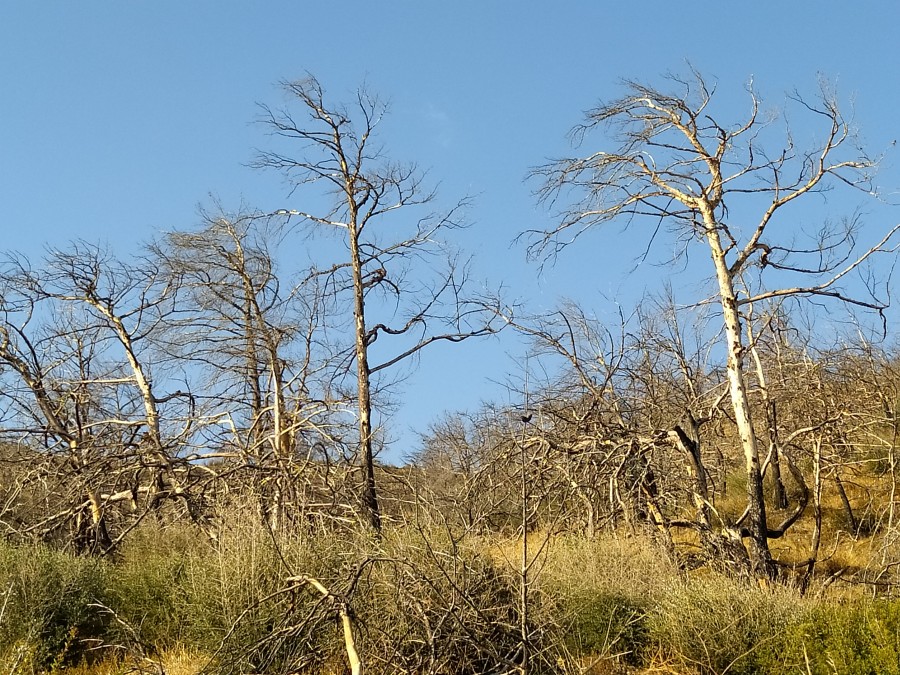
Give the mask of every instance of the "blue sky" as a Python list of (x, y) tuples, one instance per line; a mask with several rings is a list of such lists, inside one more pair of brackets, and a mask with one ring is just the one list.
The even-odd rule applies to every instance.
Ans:
[[(900, 75), (896, 34), (900, 5), (895, 2), (609, 2), (356, 2), (328, 3), (155, 0), (143, 2), (34, 2), (0, 0), (0, 199), (4, 248), (34, 255), (75, 238), (107, 242), (122, 255), (162, 231), (196, 225), (198, 205), (248, 206), (267, 210), (289, 205), (286, 188), (276, 175), (256, 172), (245, 165), (267, 138), (254, 121), (257, 102), (281, 103), (276, 82), (314, 73), (334, 98), (344, 98), (363, 82), (392, 102), (382, 139), (391, 156), (425, 167), (447, 205), (468, 194), (476, 198), (468, 216), (473, 226), (458, 237), (459, 246), (476, 254), (477, 277), (505, 286), (537, 312), (550, 310), (562, 296), (572, 296), (602, 316), (613, 311), (612, 297), (625, 305), (663, 282), (670, 272), (647, 264), (630, 273), (643, 241), (613, 228), (587, 238), (542, 275), (512, 240), (520, 232), (552, 223), (523, 180), (530, 167), (569, 150), (565, 134), (587, 108), (617, 94), (621, 77), (656, 82), (668, 71), (684, 72), (687, 61), (719, 85), (722, 110), (744, 111), (743, 86), (752, 76), (767, 105), (779, 106), (788, 90), (814, 91), (819, 72), (834, 81), (844, 101), (852, 101), (866, 145), (877, 154), (899, 135)], [(475, 407), (482, 398), (505, 400), (504, 380), (521, 367), (522, 344), (509, 339), (433, 350), (401, 392), (401, 409), (394, 421), (397, 456), (415, 444), (410, 429), (422, 430), (442, 410)], [(890, 190), (900, 187), (900, 161), (889, 152), (879, 181)], [(873, 233), (897, 221), (898, 212), (871, 206)]]

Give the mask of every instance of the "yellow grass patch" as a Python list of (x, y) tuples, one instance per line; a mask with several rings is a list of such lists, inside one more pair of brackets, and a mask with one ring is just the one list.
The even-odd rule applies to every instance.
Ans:
[(109, 657), (93, 663), (84, 663), (55, 671), (61, 675), (99, 675), (152, 674), (160, 673), (160, 667), (166, 675), (198, 675), (209, 662), (209, 655), (181, 646), (163, 651), (150, 659), (138, 660)]

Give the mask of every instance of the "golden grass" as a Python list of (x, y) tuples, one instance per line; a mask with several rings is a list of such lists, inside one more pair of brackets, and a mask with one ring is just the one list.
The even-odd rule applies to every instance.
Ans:
[[(855, 517), (860, 525), (859, 532), (854, 531), (850, 524), (843, 502), (833, 480), (829, 477), (824, 480), (821, 506), (822, 516), (821, 538), (817, 556), (816, 576), (822, 578), (837, 574), (848, 577), (867, 571), (882, 569), (885, 559), (897, 559), (900, 554), (900, 536), (897, 542), (890, 541), (885, 534), (890, 504), (890, 482), (885, 476), (860, 468), (842, 476), (845, 490)], [(811, 493), (810, 500), (803, 514), (782, 538), (770, 540), (769, 545), (774, 557), (785, 565), (798, 564), (808, 560), (811, 554), (815, 525), (814, 510)], [(728, 477), (726, 495), (718, 494), (714, 496), (715, 510), (727, 521), (734, 521), (742, 512), (746, 505), (745, 478), (739, 471)], [(674, 529), (671, 536), (679, 552), (687, 554), (700, 550), (697, 533), (689, 529)], [(788, 509), (780, 511), (769, 508), (768, 519), (770, 526), (775, 525), (793, 509), (798, 495), (789, 475), (786, 478), (789, 500)], [(894, 530), (900, 523), (900, 502), (894, 515)], [(693, 511), (685, 506), (683, 516), (689, 520), (693, 518)], [(767, 497), (771, 497), (772, 489), (771, 482), (766, 480)]]
[(61, 675), (122, 675), (140, 673), (155, 673), (159, 672), (158, 666), (161, 666), (166, 675), (198, 675), (208, 663), (209, 659), (208, 655), (182, 646), (178, 646), (164, 651), (154, 657), (153, 661), (147, 660), (140, 662), (130, 659), (115, 658), (111, 656), (93, 663), (85, 663), (53, 671)]

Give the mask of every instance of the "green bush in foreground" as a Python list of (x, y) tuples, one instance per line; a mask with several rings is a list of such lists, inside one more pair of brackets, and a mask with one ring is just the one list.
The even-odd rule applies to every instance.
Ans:
[(744, 675), (794, 673), (806, 675), (900, 675), (900, 601), (862, 599), (846, 602), (805, 600), (787, 588), (764, 590), (728, 579), (696, 579), (674, 587), (656, 604), (648, 620), (649, 637), (658, 651), (687, 673)]
[(787, 629), (798, 620), (802, 611), (798, 596), (786, 589), (763, 590), (742, 582), (717, 576), (674, 583), (658, 600), (648, 618), (649, 637), (657, 649), (686, 672), (697, 672), (706, 675), (745, 675), (786, 672), (783, 657)]
[(328, 586), (342, 572), (342, 565), (335, 552), (346, 544), (340, 538), (310, 537), (301, 531), (275, 541), (266, 529), (249, 520), (239, 520), (222, 529), (218, 541), (195, 551), (189, 556), (184, 573), (183, 598), (186, 642), (211, 656), (210, 670), (218, 673), (281, 672), (299, 664), (304, 668), (321, 662), (335, 649), (339, 639), (330, 605), (314, 594), (289, 590), (288, 578), (294, 574), (306, 574), (319, 578)]
[(801, 672), (816, 675), (900, 675), (900, 602), (884, 600), (861, 600), (850, 604), (822, 603), (808, 609), (800, 620), (789, 627), (786, 639), (786, 660), (797, 665)]
[(133, 629), (142, 643), (157, 648), (171, 647), (185, 642), (192, 621), (187, 601), (187, 573), (190, 562), (190, 547), (200, 548), (197, 544), (180, 541), (177, 533), (165, 533), (153, 528), (147, 528), (126, 544), (110, 575), (109, 604), (126, 626), (114, 621), (110, 623), (110, 639), (118, 643), (131, 641), (135, 636), (126, 633)]
[(639, 665), (648, 644), (649, 633), (647, 626), (646, 608), (635, 604), (632, 600), (623, 595), (601, 593), (586, 593), (568, 598), (564, 605), (565, 615), (571, 618), (564, 624), (563, 638), (567, 652), (579, 656), (609, 656), (619, 655), (622, 661), (631, 665)]
[(0, 542), (0, 605), (2, 612), (0, 619), (0, 651), (39, 670), (62, 666), (80, 660), (86, 649), (102, 641), (106, 632), (106, 619), (95, 603), (107, 602), (107, 588), (111, 570), (109, 564), (96, 559), (75, 557), (41, 546), (15, 546)]
[(647, 655), (650, 639), (647, 623), (648, 614), (657, 598), (680, 574), (665, 556), (661, 556), (651, 540), (642, 537), (589, 539), (571, 535), (560, 535), (550, 544), (537, 583), (550, 621), (557, 626), (558, 651), (562, 656), (579, 661), (614, 660), (638, 666)]

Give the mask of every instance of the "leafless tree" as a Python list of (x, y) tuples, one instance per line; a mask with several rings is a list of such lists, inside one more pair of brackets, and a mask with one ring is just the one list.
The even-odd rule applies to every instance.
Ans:
[[(57, 480), (57, 503), (37, 518), (42, 524), (25, 528), (37, 533), (50, 532), (57, 523), (80, 519), (85, 506), (79, 500), (86, 498), (94, 535), (88, 549), (103, 553), (114, 547), (129, 528), (125, 526), (114, 538), (108, 531), (107, 506), (127, 502), (133, 510), (132, 525), (147, 513), (174, 499), (183, 503), (196, 520), (202, 516), (185, 485), (186, 470), (179, 454), (191, 428), (191, 396), (185, 391), (169, 389), (164, 364), (151, 367), (152, 337), (172, 311), (174, 288), (164, 282), (152, 264), (124, 264), (97, 247), (78, 242), (68, 250), (51, 252), (37, 269), (21, 256), (8, 259), (1, 272), (3, 317), (0, 326), (0, 359), (5, 367), (6, 383), (3, 434), (10, 442), (17, 442), (41, 469), (28, 481)], [(137, 510), (138, 496), (146, 508)]]
[(496, 476), (491, 465), (499, 449), (503, 445), (491, 409), (478, 414), (447, 414), (433, 423), (420, 440), (421, 447), (409, 460), (414, 469), (413, 479), (416, 494), (427, 495), (428, 500), (445, 518), (447, 523), (474, 532), (500, 527), (501, 522), (510, 520), (510, 488), (508, 480), (504, 480), (505, 490), (493, 480)]
[(204, 225), (197, 230), (172, 232), (152, 247), (165, 272), (181, 289), (177, 311), (168, 323), (165, 342), (166, 351), (197, 377), (202, 401), (195, 438), (198, 457), (223, 459), (229, 472), (243, 465), (259, 478), (261, 509), (273, 528), (284, 522), (288, 500), (299, 506), (298, 481), (306, 473), (300, 468), (323, 458), (320, 449), (340, 445), (334, 413), (343, 401), (333, 399), (328, 379), (333, 354), (327, 338), (327, 311), (317, 275), (308, 273), (292, 282), (288, 273), (277, 270), (276, 253), (284, 235), (273, 220), (253, 213), (234, 216), (206, 215)]
[[(564, 493), (578, 498), (566, 520), (570, 523), (582, 523), (590, 536), (601, 525), (614, 528), (624, 523), (628, 528), (651, 526), (660, 536), (666, 549), (673, 554), (672, 526), (695, 528), (707, 552), (717, 556), (722, 544), (713, 533), (714, 478), (706, 460), (715, 447), (705, 432), (708, 423), (720, 417), (719, 408), (724, 391), (708, 364), (709, 342), (701, 327), (683, 326), (669, 299), (648, 300), (629, 318), (620, 315), (615, 331), (571, 302), (550, 315), (516, 320), (513, 326), (530, 337), (533, 345), (531, 358), (536, 370), (549, 374), (529, 397), (535, 418), (529, 434), (549, 447), (544, 460), (547, 470), (558, 477), (559, 486), (552, 499), (558, 503)], [(686, 500), (696, 506), (696, 519), (685, 519), (683, 505)], [(536, 372), (531, 380), (540, 381)]]
[[(454, 342), (495, 332), (502, 323), (496, 311), (486, 311), (482, 300), (471, 301), (463, 294), (467, 270), (438, 241), (444, 231), (459, 227), (464, 201), (446, 213), (437, 214), (424, 210), (435, 195), (425, 188), (416, 167), (389, 161), (374, 136), (386, 108), (383, 102), (361, 89), (349, 106), (327, 102), (324, 90), (314, 77), (284, 84), (285, 92), (300, 111), (297, 116), (289, 107), (278, 111), (262, 105), (262, 122), (274, 136), (294, 142), (299, 154), (270, 151), (259, 153), (254, 165), (282, 172), (292, 184), (291, 195), (312, 198), (300, 189), (309, 186), (324, 188), (331, 202), (320, 213), (308, 208), (285, 208), (274, 213), (302, 223), (339, 232), (347, 257), (323, 269), (329, 289), (350, 294), (352, 310), (354, 343), (350, 353), (356, 368), (355, 386), (358, 409), (358, 462), (364, 474), (361, 501), (366, 520), (378, 531), (382, 524), (375, 483), (373, 409), (373, 378), (438, 341)], [(385, 356), (373, 363), (376, 341), (385, 336), (395, 337), (396, 352), (378, 348)], [(372, 317), (379, 310), (387, 315), (383, 322)], [(434, 274), (423, 276), (423, 269), (430, 266)], [(432, 269), (443, 264), (443, 272)]]
[[(81, 346), (94, 344), (90, 332), (69, 332), (73, 325), (63, 317), (46, 333), (34, 331), (32, 299), (12, 298), (8, 291), (5, 297), (0, 358), (4, 364), (3, 393), (4, 446), (2, 451), (4, 502), (2, 520), (7, 535), (29, 535), (45, 540), (56, 538), (54, 534), (71, 525), (70, 541), (77, 550), (102, 552), (111, 545), (107, 500), (103, 499), (104, 472), (111, 472), (114, 453), (104, 452), (103, 447), (111, 441), (92, 425), (100, 411), (99, 393), (88, 378), (99, 375), (117, 379), (94, 362), (92, 351)], [(64, 377), (59, 366), (68, 361), (77, 365), (72, 377)], [(113, 433), (114, 445), (120, 445), (120, 435)]]
[(882, 311), (886, 304), (874, 283), (855, 293), (853, 284), (874, 254), (889, 251), (899, 226), (890, 227), (875, 244), (859, 246), (860, 220), (852, 217), (839, 224), (826, 223), (810, 235), (789, 226), (790, 211), (796, 202), (838, 187), (851, 187), (868, 194), (874, 190), (871, 179), (875, 164), (856, 144), (851, 121), (843, 114), (832, 91), (824, 85), (815, 101), (791, 94), (788, 101), (820, 125), (822, 136), (808, 151), (799, 150), (788, 131), (774, 151), (766, 148), (775, 133), (772, 119), (762, 117), (756, 92), (749, 86), (749, 115), (735, 126), (715, 119), (713, 108), (714, 90), (695, 72), (688, 78), (671, 77), (672, 93), (636, 82), (625, 82), (625, 95), (588, 112), (587, 121), (572, 132), (577, 141), (585, 143), (592, 131), (608, 130), (611, 149), (558, 160), (534, 171), (543, 182), (539, 195), (551, 204), (565, 203), (557, 227), (538, 233), (533, 253), (556, 253), (581, 232), (610, 221), (669, 228), (686, 251), (695, 243), (704, 246), (711, 258), (710, 273), (715, 282), (715, 301), (721, 313), (731, 407), (744, 456), (747, 479), (748, 512), (740, 525), (747, 536), (754, 574), (764, 579), (774, 574), (768, 540), (758, 435), (753, 424), (747, 379), (746, 340), (742, 327), (747, 308), (768, 299), (787, 297), (829, 299), (860, 308)]

